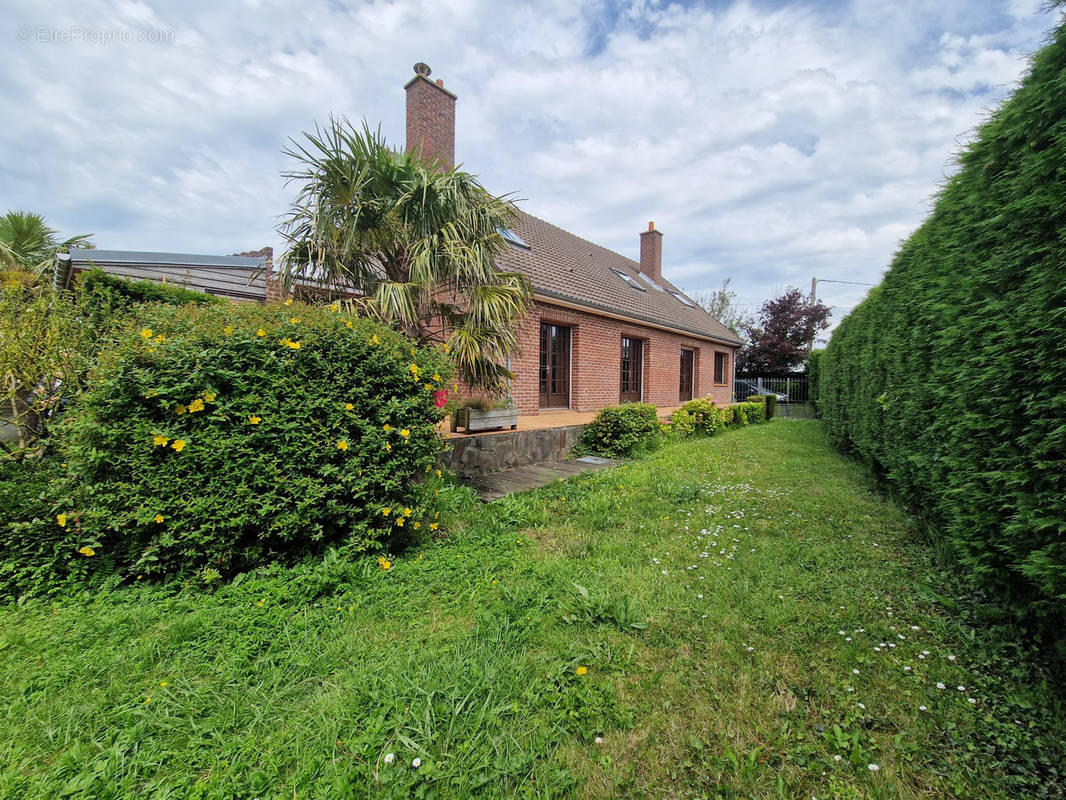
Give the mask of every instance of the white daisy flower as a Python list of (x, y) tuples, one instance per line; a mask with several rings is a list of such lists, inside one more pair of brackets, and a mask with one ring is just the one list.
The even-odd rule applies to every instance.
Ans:
[(876, 772), (879, 771), (880, 767), (876, 764), (875, 763), (871, 763), (869, 764), (868, 765), (868, 770), (872, 772)]
[(390, 765), (394, 763), (395, 759), (395, 754), (390, 752), (384, 756), (384, 762), (386, 765)]
[(937, 682), (936, 684), (936, 688), (942, 690), (946, 689), (946, 685), (942, 682)]
[(416, 757), (412, 761), (412, 765), (411, 763), (412, 768), (417, 769), (421, 766), (421, 759)]

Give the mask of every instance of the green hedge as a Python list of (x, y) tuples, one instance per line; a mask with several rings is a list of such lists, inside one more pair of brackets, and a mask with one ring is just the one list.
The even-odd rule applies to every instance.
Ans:
[(813, 407), (817, 415), (819, 412), (819, 396), (821, 373), (821, 360), (825, 350), (814, 350), (809, 354), (807, 363), (808, 389), (808, 401)]
[(645, 403), (626, 403), (600, 409), (592, 422), (583, 429), (580, 443), (585, 449), (614, 457), (626, 457), (656, 447), (661, 437), (661, 429), (656, 406)]
[[(709, 398), (696, 398), (681, 405), (681, 410), (692, 417), (692, 424), (694, 432), (704, 435), (714, 435), (725, 429), (727, 415), (724, 407), (719, 407)], [(675, 411), (674, 419), (675, 425), (677, 416)]]
[(224, 301), (220, 298), (205, 293), (146, 280), (136, 281), (108, 274), (98, 267), (93, 267), (77, 276), (77, 291), (96, 298), (113, 309), (126, 308), (142, 303), (159, 303), (171, 305), (199, 304), (203, 305), (218, 304)]
[(1034, 57), (1029, 76), (983, 127), (960, 158), (961, 170), (943, 187), (930, 218), (902, 245), (881, 285), (840, 324), (821, 359), (817, 398), (831, 440), (866, 459), (947, 544), (978, 586), (990, 591), (1003, 609), (1061, 626), (1066, 610), (1066, 262), (1066, 28), (1059, 27), (1050, 44)]
[(222, 575), (280, 558), (295, 557), (333, 544), (363, 552), (432, 522), (436, 463), (444, 445), (436, 429), (449, 376), (447, 360), (440, 352), (414, 348), (410, 340), (375, 323), (308, 306), (143, 306), (138, 327), (102, 358), (89, 386), (61, 430), (66, 477), (52, 487), (48, 517), (0, 531), (3, 565), (0, 576), (26, 589), (26, 563), (40, 560), (42, 548), (57, 550), (64, 565), (46, 572), (101, 569), (126, 577), (185, 574), (206, 568)]

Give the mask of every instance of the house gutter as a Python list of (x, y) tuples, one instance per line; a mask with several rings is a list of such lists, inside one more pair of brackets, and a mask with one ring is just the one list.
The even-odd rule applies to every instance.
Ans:
[(644, 326), (673, 333), (690, 336), (714, 343), (736, 348), (740, 347), (742, 343), (738, 340), (732, 341), (722, 338), (713, 337), (703, 332), (681, 326), (668, 326), (637, 314), (621, 314), (606, 307), (587, 302), (577, 302), (572, 298), (541, 289), (534, 289), (534, 299), (554, 305), (574, 310), (589, 312), (600, 316), (631, 323), (635, 321)]

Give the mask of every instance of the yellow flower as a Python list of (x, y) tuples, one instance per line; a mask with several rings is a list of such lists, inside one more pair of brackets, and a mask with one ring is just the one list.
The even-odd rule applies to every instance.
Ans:
[(233, 326), (228, 325), (224, 327), (224, 333), (228, 335), (234, 334), (234, 330)]
[(378, 562), (379, 566), (382, 570), (389, 570), (392, 565), (391, 561), (382, 556), (378, 558)]
[(162, 514), (158, 514), (154, 517), (154, 521), (157, 523), (163, 523), (165, 518)]
[(329, 306), (330, 310), (335, 312), (340, 310), (340, 306), (337, 302), (333, 303)]
[(578, 676), (582, 676), (586, 675), (588, 671), (587, 667), (583, 666), (578, 666), (575, 671)]
[(177, 439), (172, 442), (171, 447), (177, 452), (181, 452), (184, 448), (186, 444), (185, 440), (181, 439)]
[(150, 703), (152, 699), (151, 696), (149, 696), (144, 699), (143, 703), (146, 704)]
[(438, 479), (442, 478), (442, 470), (438, 469), (436, 471), (436, 475)]
[(164, 688), (168, 686), (170, 684), (166, 681), (163, 681), (159, 684), (161, 688)]
[(79, 553), (87, 557), (91, 557), (95, 555), (94, 549), (88, 546), (84, 546), (78, 550)]
[(285, 300), (284, 305), (289, 306), (293, 304), (293, 298), (289, 298)]
[(354, 409), (354, 404), (349, 402), (345, 404), (345, 410), (350, 411)]
[(397, 516), (396, 520), (395, 521), (396, 526), (401, 527), (405, 524), (405, 518), (402, 516)]
[(161, 334), (157, 334), (153, 339), (154, 342), (159, 343), (163, 343), (166, 341), (166, 337)]
[(439, 373), (433, 373), (435, 374), (431, 377), (433, 381), (439, 383), (442, 379)]
[(348, 444), (346, 440), (339, 440), (336, 444), (337, 449), (344, 451), (348, 450)]
[(291, 317), (288, 321), (292, 324), (297, 324), (299, 321), (299, 317)]
[(200, 398), (196, 398), (189, 404), (188, 408), (188, 412), (192, 413), (204, 410), (204, 401)]
[(187, 410), (183, 404), (178, 404), (175, 408), (175, 414), (179, 416), (185, 414)]
[(382, 514), (386, 516), (390, 515), (392, 510), (391, 507), (386, 507), (382, 509)]
[(257, 338), (258, 337), (264, 337), (268, 334), (267, 333), (264, 329), (260, 328), (259, 328), (256, 333)]
[(149, 388), (144, 395), (145, 398), (152, 398), (158, 394), (158, 390), (153, 388)]
[(214, 402), (217, 396), (217, 393), (209, 390), (206, 390), (203, 394), (204, 401), (209, 402)]
[(261, 421), (261, 417), (257, 415), (251, 415), (249, 418), (249, 423), (252, 425), (258, 425)]
[(67, 521), (67, 514), (60, 514), (56, 516), (57, 524), (61, 527), (66, 527)]
[(140, 336), (145, 339), (151, 339), (154, 335), (153, 331), (149, 328), (142, 328), (140, 332)]
[(347, 319), (343, 322), (348, 328), (352, 328), (353, 324), (351, 320)]
[(417, 530), (421, 527), (421, 523), (419, 521), (415, 521), (414, 523), (413, 521), (413, 529)]
[(412, 514), (412, 509), (406, 506), (403, 510), (403, 515), (406, 517), (410, 517)]
[(390, 443), (386, 442), (385, 444), (385, 448), (387, 452), (391, 452), (392, 447)]
[(430, 522), (429, 528), (434, 531), (438, 529), (439, 527), (439, 523), (435, 522), (431, 523)]
[(300, 349), (301, 345), (299, 341), (290, 341), (285, 344), (292, 349)]
[(414, 363), (410, 363), (409, 369), (413, 375), (417, 378), (420, 371), (420, 367)]
[(158, 434), (153, 436), (153, 444), (156, 446), (164, 446), (168, 444), (169, 440), (168, 436), (158, 435)]
[(410, 434), (410, 430), (405, 428), (400, 431), (399, 434), (405, 440), (409, 438)]
[(373, 334), (368, 341), (369, 345), (376, 345), (380, 344), (380, 339), (377, 334)]
[(383, 431), (388, 432), (392, 430), (392, 426), (390, 424), (386, 423), (383, 426)]
[(434, 386), (430, 383), (425, 383), (423, 388), (424, 388), (428, 391), (434, 390)]

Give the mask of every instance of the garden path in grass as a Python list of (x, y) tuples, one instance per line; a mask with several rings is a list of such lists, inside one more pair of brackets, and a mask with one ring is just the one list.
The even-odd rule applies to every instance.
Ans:
[(819, 422), (775, 420), (767, 425), (671, 444), (628, 465), (481, 506), (458, 486), (447, 491), (446, 536), (414, 543), (383, 571), (374, 555), (352, 562), (336, 556), (247, 575), (216, 589), (144, 585), (0, 609), (0, 798), (656, 797), (987, 798), (1062, 796), (1062, 705), (1047, 687), (1031, 654), (1006, 628), (975, 624), (972, 600), (932, 558), (899, 510), (870, 489), (859, 466), (827, 448)]

